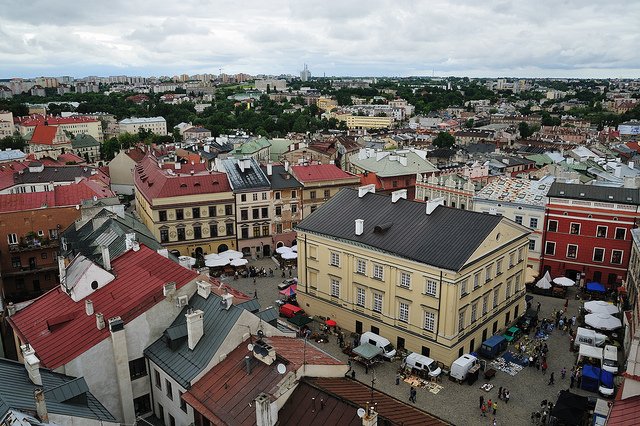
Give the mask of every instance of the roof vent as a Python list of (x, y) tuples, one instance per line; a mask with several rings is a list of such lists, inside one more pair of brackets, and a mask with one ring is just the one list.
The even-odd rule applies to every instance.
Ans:
[(255, 358), (256, 358), (268, 365), (271, 365), (276, 359), (276, 353), (274, 348), (270, 345), (260, 339), (255, 342), (253, 346), (253, 351)]
[(440, 197), (432, 199), (426, 202), (426, 214), (429, 215), (439, 206), (445, 205), (444, 204), (444, 197)]
[(374, 233), (378, 234), (382, 234), (386, 232), (387, 230), (391, 228), (392, 224), (392, 222), (387, 222), (382, 224), (374, 226)]
[(361, 198), (365, 195), (370, 192), (373, 193), (375, 193), (375, 185), (373, 184), (367, 184), (369, 185), (362, 186), (358, 188), (358, 194), (359, 198)]
[(402, 190), (393, 191), (391, 195), (392, 197), (392, 203), (396, 203), (399, 199), (407, 199), (407, 189), (400, 189)]
[(168, 297), (172, 297), (176, 290), (176, 282), (168, 282), (163, 285), (163, 296)]
[(198, 281), (197, 284), (197, 291), (198, 295), (206, 299), (208, 298), (211, 292), (211, 283), (203, 281)]

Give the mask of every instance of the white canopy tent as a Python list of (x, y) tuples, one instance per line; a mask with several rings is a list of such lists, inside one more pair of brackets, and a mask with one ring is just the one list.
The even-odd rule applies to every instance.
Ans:
[(247, 264), (249, 260), (241, 258), (236, 258), (238, 259), (232, 259), (229, 264), (232, 266), (243, 266)]
[(552, 287), (551, 283), (547, 280), (546, 275), (545, 275), (536, 283), (536, 287), (543, 289), (548, 289)]
[(205, 266), (210, 267), (219, 267), (228, 265), (230, 263), (230, 259), (226, 258), (219, 257), (215, 258), (210, 258), (205, 260)]
[(619, 308), (612, 304), (605, 301), (589, 301), (584, 303), (584, 308), (587, 312), (597, 314), (597, 313), (608, 314), (614, 314), (619, 312)]
[(292, 251), (290, 247), (285, 246), (281, 246), (276, 249), (276, 252), (279, 254), (281, 254)]
[(292, 251), (290, 251), (281, 254), (281, 257), (286, 260), (290, 260), (297, 259), (297, 253)]
[(613, 316), (608, 314), (598, 313), (593, 313), (585, 316), (585, 324), (586, 324), (596, 329), (603, 330), (613, 330), (618, 328), (622, 326), (622, 322), (617, 318)]
[(219, 257), (228, 259), (230, 260), (243, 258), (243, 254), (241, 252), (233, 250), (226, 250), (226, 251), (219, 253), (218, 254)]

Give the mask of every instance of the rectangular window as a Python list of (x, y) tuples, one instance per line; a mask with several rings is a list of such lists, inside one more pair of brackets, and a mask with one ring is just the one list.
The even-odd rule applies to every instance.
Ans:
[(607, 227), (605, 226), (597, 226), (596, 237), (601, 238), (606, 238), (607, 236)]
[(623, 252), (624, 251), (618, 250), (612, 250), (611, 263), (614, 264), (622, 264)]
[(556, 220), (549, 220), (548, 222), (547, 231), (552, 232), (557, 232), (558, 226), (558, 221)]
[(275, 216), (278, 217), (282, 215), (282, 207), (280, 206), (276, 206), (275, 209)]
[(161, 379), (159, 371), (154, 369), (154, 377), (155, 385), (158, 389), (162, 389), (162, 386)]
[(536, 241), (534, 240), (529, 240), (528, 247), (530, 251), (534, 251), (536, 246)]
[(246, 202), (247, 200), (247, 195), (245, 194), (241, 194), (241, 202)]
[(263, 225), (262, 228), (262, 235), (265, 236), (269, 236), (270, 234), (270, 226), (268, 225)]
[(567, 252), (566, 257), (572, 259), (576, 259), (577, 257), (578, 246), (573, 244), (568, 244), (567, 247)]
[(218, 235), (218, 229), (217, 225), (213, 224), (211, 225), (209, 225), (210, 233), (210, 237), (217, 237)]
[(131, 381), (147, 375), (146, 363), (144, 357), (129, 361), (129, 365), (130, 375)]
[(515, 264), (515, 252), (511, 252), (509, 255), (509, 268), (513, 267)]
[(471, 307), (471, 323), (475, 322), (477, 319), (477, 303), (473, 303)]
[(380, 280), (383, 280), (383, 272), (384, 270), (383, 266), (375, 264), (374, 263), (373, 270), (373, 278)]
[(216, 206), (209, 206), (208, 209), (208, 216), (211, 217), (216, 217), (217, 215), (217, 211)]
[(297, 204), (291, 204), (291, 210), (292, 214), (293, 214), (297, 213), (298, 209), (296, 208), (298, 207)]
[(538, 225), (538, 219), (536, 218), (530, 218), (530, 223), (529, 227), (532, 229), (537, 229)]
[(336, 279), (332, 278), (331, 281), (331, 296), (336, 297), (340, 297), (340, 282)]
[(13, 256), (11, 259), (12, 267), (15, 268), (21, 268), (21, 258), (18, 256)]
[(411, 284), (411, 277), (409, 273), (403, 272), (401, 273), (400, 282), (400, 286), (404, 288), (410, 288)]
[(14, 245), (14, 244), (18, 244), (18, 239), (17, 234), (13, 233), (7, 235), (7, 239), (9, 244)]
[(192, 208), (192, 217), (195, 218), (200, 218), (200, 208), (196, 207), (197, 208)]
[(493, 308), (495, 308), (498, 306), (499, 298), (499, 288), (497, 288), (494, 290), (493, 299)]
[(233, 205), (225, 205), (225, 215), (232, 215), (233, 213)]
[(176, 214), (176, 220), (184, 220), (184, 210), (182, 209), (177, 209), (175, 210)]
[(505, 295), (505, 299), (509, 299), (511, 296), (512, 282), (510, 281), (508, 281), (506, 285)]
[(253, 208), (252, 211), (252, 219), (259, 219), (260, 217), (260, 209), (256, 208)]
[(483, 297), (482, 308), (482, 313), (483, 317), (486, 313), (487, 315), (488, 310), (489, 294), (487, 294)]
[(228, 223), (225, 225), (226, 229), (226, 234), (227, 236), (231, 236), (235, 234), (234, 224), (232, 223)]
[(185, 413), (187, 413), (187, 406), (186, 402), (182, 399), (183, 392), (179, 391), (179, 395), (180, 409)]
[(366, 275), (366, 260), (362, 259), (357, 259), (356, 262), (356, 271), (359, 275), (360, 274)]
[(246, 221), (248, 220), (248, 210), (246, 209), (242, 209), (240, 213), (241, 217), (241, 220)]
[(253, 193), (252, 196), (252, 200), (254, 201), (258, 201), (258, 195), (257, 193)]
[(478, 272), (474, 274), (473, 283), (473, 288), (474, 290), (480, 287), (480, 272)]
[(425, 294), (431, 295), (432, 296), (436, 296), (437, 294), (437, 282), (433, 280), (427, 279), (425, 285)]
[(310, 199), (314, 200), (315, 198), (316, 200), (316, 191), (310, 191)]
[(159, 221), (162, 222), (167, 221), (167, 211), (163, 210), (162, 210), (160, 211), (159, 212)]
[(53, 240), (57, 239), (58, 237), (58, 230), (56, 229), (49, 229), (49, 238)]
[(461, 297), (467, 295), (467, 288), (468, 280), (464, 279), (460, 284), (460, 291)]
[(581, 225), (578, 223), (571, 223), (570, 226), (570, 234), (575, 235), (579, 235), (580, 233), (580, 229)]
[(555, 255), (555, 248), (556, 244), (555, 242), (547, 241), (545, 245), (545, 255), (551, 255), (551, 256)]
[(261, 192), (261, 199), (264, 201), (268, 199), (268, 194), (267, 192), (263, 192), (262, 194)]
[(183, 241), (186, 239), (185, 230), (184, 228), (178, 228), (177, 231), (177, 237), (178, 241)]
[(297, 192), (296, 190), (292, 190), (291, 193), (291, 198), (295, 198), (293, 199), (297, 198)]
[(604, 260), (605, 251), (604, 248), (594, 248), (593, 259), (593, 261), (598, 262), (603, 262)]
[(134, 408), (136, 416), (143, 415), (151, 411), (151, 402), (149, 393), (144, 395), (133, 400), (134, 404)]
[(356, 291), (356, 304), (359, 306), (364, 307), (365, 305), (365, 290), (362, 288), (357, 288)]
[(253, 237), (255, 238), (260, 237), (260, 226), (254, 226), (253, 229)]
[(249, 237), (249, 228), (245, 228), (247, 227), (241, 229), (241, 238), (244, 239), (248, 239)]
[(460, 311), (459, 313), (458, 326), (458, 332), (462, 332), (464, 329), (464, 319), (465, 313), (464, 311)]
[(330, 257), (330, 265), (333, 266), (340, 267), (340, 257), (339, 253), (333, 252), (331, 252)]
[(502, 272), (503, 258), (501, 258), (496, 261), (496, 275), (498, 275), (502, 274)]
[(423, 328), (429, 332), (433, 332), (435, 329), (435, 313), (426, 311), (424, 313), (424, 323)]
[(522, 225), (523, 221), (523, 216), (517, 215), (516, 215), (514, 220), (517, 224)]
[(626, 237), (626, 229), (624, 228), (616, 228), (615, 231), (615, 239), (622, 240), (624, 240)]
[(330, 198), (330, 190), (324, 190), (324, 198), (326, 199)]
[(524, 248), (522, 247), (518, 249), (518, 262), (520, 262), (524, 260)]
[(269, 218), (269, 214), (268, 207), (262, 207), (261, 210), (262, 218)]
[(279, 191), (275, 191), (277, 192), (274, 192), (274, 197), (276, 200), (280, 200), (281, 198), (281, 193)]
[(173, 400), (172, 384), (171, 383), (168, 379), (165, 379), (166, 392), (166, 396), (171, 400)]
[(202, 237), (202, 230), (201, 226), (195, 226), (193, 227), (194, 239), (201, 239)]
[(317, 210), (317, 206), (316, 205), (312, 205), (310, 208), (310, 213), (312, 213), (316, 211)]
[(409, 319), (409, 306), (408, 304), (403, 302), (399, 302), (399, 314), (398, 319), (403, 322), (407, 323)]
[(165, 229), (161, 229), (160, 232), (160, 237), (161, 243), (165, 243), (169, 242), (169, 231)]
[(375, 312), (381, 313), (383, 308), (383, 295), (379, 293), (373, 293), (373, 301), (372, 310)]
[(276, 224), (276, 232), (277, 234), (281, 234), (283, 231), (283, 229), (282, 224), (278, 224), (280, 223)]
[(488, 265), (485, 269), (485, 281), (488, 282), (493, 278), (492, 273), (492, 265)]

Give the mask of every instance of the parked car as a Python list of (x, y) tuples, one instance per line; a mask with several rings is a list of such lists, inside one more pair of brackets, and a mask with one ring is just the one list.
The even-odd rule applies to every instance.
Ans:
[(508, 342), (511, 343), (519, 339), (522, 334), (522, 332), (517, 326), (513, 326), (508, 329), (503, 335)]
[(516, 326), (521, 329), (524, 333), (528, 333), (531, 328), (537, 326), (538, 317), (537, 310), (532, 308), (533, 309), (528, 309), (526, 313), (521, 317), (517, 320)]
[(283, 280), (279, 285), (278, 283), (278, 288), (279, 290), (283, 290), (291, 286), (292, 285), (297, 284), (297, 278), (291, 278)]

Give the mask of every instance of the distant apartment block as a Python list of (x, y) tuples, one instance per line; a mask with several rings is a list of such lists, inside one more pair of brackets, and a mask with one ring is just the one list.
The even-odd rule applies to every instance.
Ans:
[(140, 128), (151, 131), (152, 133), (163, 136), (167, 134), (166, 120), (162, 117), (157, 117), (139, 118), (134, 117), (130, 118), (124, 119), (119, 122), (120, 134), (126, 133), (137, 134)]

